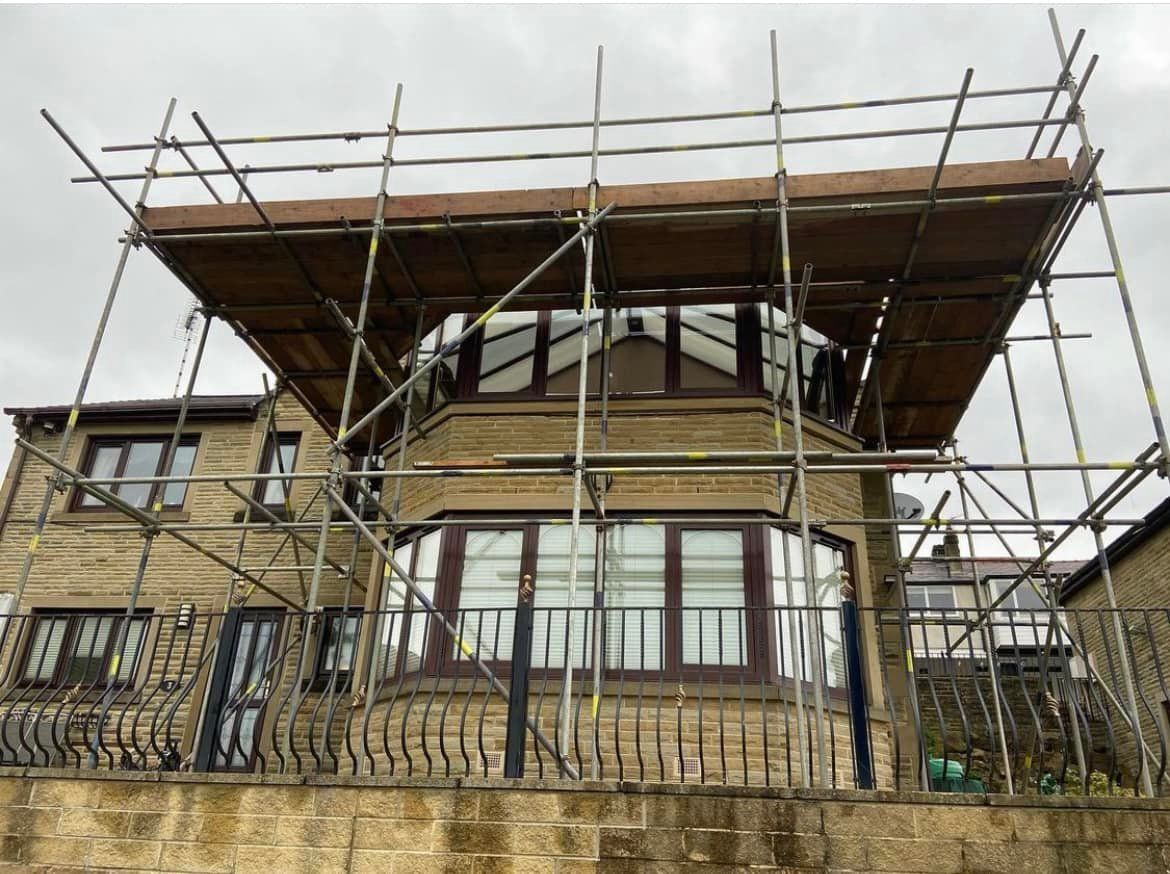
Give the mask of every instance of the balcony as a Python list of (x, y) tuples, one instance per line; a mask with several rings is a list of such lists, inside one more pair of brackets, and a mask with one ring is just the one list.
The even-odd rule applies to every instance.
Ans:
[[(1160, 640), (1170, 629), (1166, 611), (1061, 611), (1057, 622), (1034, 611), (997, 611), (992, 629), (974, 623), (978, 612), (826, 608), (677, 607), (537, 608), (523, 601), (519, 607), (469, 609), (440, 615), (419, 609), (304, 613), (260, 609), (214, 614), (45, 612), (6, 617), (3, 632), (4, 667), (0, 697), (0, 764), (82, 769), (306, 774), (593, 779), (661, 783), (958, 791), (1079, 794), (1091, 784), (1132, 793), (1145, 766), (1159, 794), (1166, 782), (1167, 729), (1157, 710), (1168, 698)], [(1127, 645), (1137, 668), (1137, 729), (1112, 652)], [(944, 645), (902, 647), (930, 636)], [(1036, 628), (1052, 631), (1037, 647)]]

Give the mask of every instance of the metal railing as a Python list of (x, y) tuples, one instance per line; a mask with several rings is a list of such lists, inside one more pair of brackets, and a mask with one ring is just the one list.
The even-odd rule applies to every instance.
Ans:
[[(1170, 641), (1170, 610), (1121, 610), (1117, 627), (1109, 610), (1004, 610), (968, 635), (978, 611), (859, 609), (851, 602), (823, 608), (639, 606), (596, 609), (538, 605), (512, 607), (453, 610), (442, 616), (422, 610), (291, 612), (270, 608), (219, 613), (36, 613), (0, 618), (4, 662), (0, 675), (0, 761), (10, 764), (87, 768), (575, 778), (593, 772), (608, 780), (796, 786), (820, 770), (819, 751), (825, 749), (827, 786), (845, 788), (917, 788), (923, 766), (936, 792), (1135, 792), (1145, 768), (1158, 793), (1166, 784), (1168, 745), (1165, 711), (1169, 697), (1162, 641)], [(1134, 727), (1119, 699), (1116, 653), (1125, 646), (1139, 678), (1140, 724)], [(565, 702), (561, 680), (566, 660), (578, 671), (593, 667), (593, 641), (600, 641), (601, 693), (576, 683)], [(823, 718), (808, 704), (815, 677), (822, 684)], [(503, 686), (486, 683), (474, 664), (487, 666)], [(917, 686), (917, 708), (905, 697)]]

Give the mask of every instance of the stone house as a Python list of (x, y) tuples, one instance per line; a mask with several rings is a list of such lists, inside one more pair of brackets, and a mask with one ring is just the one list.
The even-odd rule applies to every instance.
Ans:
[[(1087, 652), (1105, 677), (1115, 680), (1117, 689), (1125, 688), (1116, 654), (1123, 645), (1131, 655), (1135, 690), (1143, 742), (1147, 748), (1146, 762), (1156, 777), (1164, 767), (1165, 756), (1160, 752), (1170, 744), (1170, 667), (1166, 657), (1170, 643), (1170, 617), (1165, 610), (1170, 593), (1170, 499), (1164, 500), (1143, 516), (1143, 523), (1127, 529), (1104, 549), (1116, 600), (1111, 606), (1103, 581), (1098, 558), (1090, 559), (1066, 578), (1061, 593), (1061, 604), (1077, 618)], [(1119, 761), (1127, 772), (1134, 769), (1132, 763), (1138, 761), (1135, 735), (1125, 732), (1119, 748)]]

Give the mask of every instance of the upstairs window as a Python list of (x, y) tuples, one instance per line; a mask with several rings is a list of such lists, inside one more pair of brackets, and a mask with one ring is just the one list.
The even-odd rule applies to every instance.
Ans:
[[(146, 437), (116, 438), (98, 437), (91, 440), (81, 466), (82, 474), (95, 479), (110, 479), (164, 476), (163, 466), (170, 437)], [(102, 486), (133, 506), (143, 509), (151, 508), (158, 502), (166, 509), (180, 509), (185, 501), (188, 484), (184, 482), (166, 483), (117, 483)], [(176, 450), (171, 472), (172, 476), (186, 476), (191, 474), (199, 439), (197, 435), (182, 438)], [(73, 498), (73, 509), (100, 509), (107, 506), (100, 499), (77, 489)]]
[[(275, 441), (270, 435), (266, 440), (263, 450), (263, 461), (259, 469), (262, 474), (288, 474), (294, 472), (300, 437), (300, 433), (280, 433)], [(285, 503), (285, 490), (286, 484), (291, 491), (292, 480), (271, 479), (258, 481), (253, 497), (266, 506), (283, 508)]]
[(907, 608), (914, 610), (930, 611), (953, 610), (957, 607), (954, 589), (948, 585), (908, 585), (906, 588)]
[(118, 639), (127, 621), (125, 646), (116, 661), (116, 687), (130, 686), (136, 673), (150, 611), (141, 610), (128, 620), (124, 611), (110, 610), (67, 614), (53, 611), (38, 611), (30, 621), (29, 643), (25, 656), (21, 675), (23, 682), (30, 685), (69, 688), (79, 685), (103, 689), (114, 662)]

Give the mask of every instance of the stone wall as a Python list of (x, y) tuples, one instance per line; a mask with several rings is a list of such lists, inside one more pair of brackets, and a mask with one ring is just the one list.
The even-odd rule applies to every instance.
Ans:
[(501, 780), (330, 780), (286, 778), (215, 780), (202, 776), (116, 775), (7, 769), (0, 777), (0, 862), (33, 871), (99, 869), (189, 871), (376, 872), (565, 872), (723, 872), (750, 868), (790, 872), (867, 871), (950, 874), (1134, 874), (1167, 870), (1170, 859), (1170, 803), (1159, 799), (950, 796), (909, 793), (637, 785), (625, 783), (511, 783)]
[[(1116, 601), (1125, 611), (1123, 624), (1128, 630), (1126, 637), (1133, 666), (1142, 736), (1154, 757), (1152, 764), (1155, 780), (1160, 769), (1159, 750), (1162, 743), (1170, 743), (1170, 615), (1165, 610), (1170, 594), (1170, 526), (1166, 526), (1110, 566)], [(1110, 613), (1099, 618), (1094, 612), (1073, 613), (1072, 630), (1081, 640), (1096, 667), (1116, 691), (1124, 689), (1117, 654), (1120, 650)], [(1087, 611), (1108, 610), (1108, 603), (1103, 583), (1098, 575), (1062, 602), (1068, 608)], [(1120, 770), (1131, 778), (1135, 775), (1138, 761), (1136, 739), (1131, 731), (1119, 728), (1118, 755)]]

